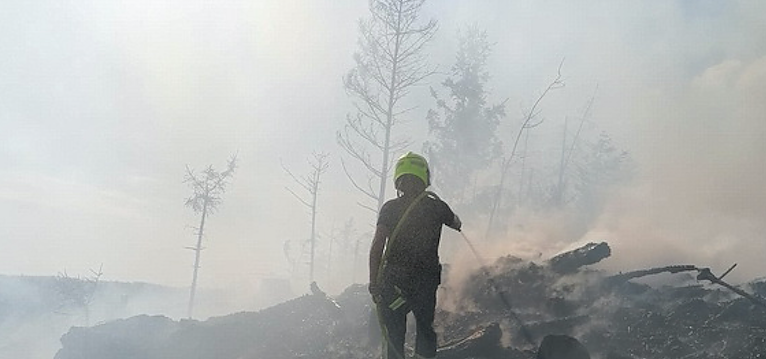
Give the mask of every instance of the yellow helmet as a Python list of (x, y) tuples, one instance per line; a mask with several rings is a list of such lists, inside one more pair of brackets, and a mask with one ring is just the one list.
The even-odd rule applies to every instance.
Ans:
[(427, 188), (430, 184), (430, 173), (426, 159), (422, 156), (411, 152), (409, 152), (399, 158), (395, 166), (394, 173), (394, 184), (402, 175), (409, 174), (414, 175), (422, 180)]

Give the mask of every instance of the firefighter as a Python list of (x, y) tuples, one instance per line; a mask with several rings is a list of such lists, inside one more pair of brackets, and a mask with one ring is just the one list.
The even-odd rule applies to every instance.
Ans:
[(430, 183), (430, 172), (425, 158), (410, 151), (397, 161), (394, 171), (394, 182), (398, 197), (388, 201), (380, 209), (375, 233), (369, 255), (370, 281), (369, 290), (376, 304), (384, 341), (383, 356), (388, 359), (404, 359), (404, 347), (407, 313), (413, 312), (416, 322), (415, 358), (436, 358), (437, 337), (433, 327), (437, 288), (441, 280), (441, 267), (438, 254), (442, 224), (459, 231), (462, 223), (448, 205), (432, 192), (426, 190)]

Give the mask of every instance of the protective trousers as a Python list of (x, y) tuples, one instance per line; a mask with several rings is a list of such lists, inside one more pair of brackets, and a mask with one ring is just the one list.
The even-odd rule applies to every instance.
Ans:
[(393, 281), (386, 281), (382, 291), (382, 302), (378, 304), (384, 333), (383, 359), (405, 359), (404, 349), (407, 313), (412, 312), (416, 321), (416, 339), (415, 350), (416, 358), (436, 358), (437, 337), (433, 327), (436, 299), (436, 293), (439, 283), (438, 276), (436, 280), (429, 279), (403, 285), (397, 284)]

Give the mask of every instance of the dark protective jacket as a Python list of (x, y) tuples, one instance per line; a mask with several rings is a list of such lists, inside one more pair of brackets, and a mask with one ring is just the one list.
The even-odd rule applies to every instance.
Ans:
[(428, 193), (414, 205), (407, 216), (403, 218), (404, 213), (416, 197), (401, 197), (390, 200), (384, 204), (379, 213), (378, 224), (388, 228), (390, 235), (386, 244), (387, 248), (383, 275), (409, 278), (435, 275), (438, 279), (441, 270), (438, 251), (441, 235), (442, 225), (454, 226), (455, 216), (450, 207), (444, 202), (434, 195)]

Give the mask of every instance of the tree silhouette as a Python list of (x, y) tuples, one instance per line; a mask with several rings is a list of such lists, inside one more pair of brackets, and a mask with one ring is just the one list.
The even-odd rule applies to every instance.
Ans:
[(502, 153), (501, 143), (495, 134), (501, 118), (505, 116), (505, 102), (493, 105), (487, 103), (488, 92), (486, 84), (490, 77), (486, 69), (486, 63), (492, 48), (485, 32), (474, 26), (459, 34), (459, 46), (455, 64), (451, 67), (450, 75), (441, 85), (449, 91), (449, 96), (443, 100), (432, 87), (431, 93), (436, 102), (436, 109), (429, 110), (427, 117), (430, 132), (434, 139), (425, 143), (424, 148), (429, 158), (435, 183), (446, 197), (460, 204), (470, 203), (475, 200), (470, 187), (474, 185), (477, 172), (488, 168), (492, 161), (499, 158)]
[(530, 109), (525, 114), (522, 124), (517, 133), (509, 154), (504, 157), (501, 164), (499, 184), (496, 187), (496, 194), (494, 195), (484, 238), (488, 238), (489, 234), (493, 227), (496, 214), (502, 199), (505, 183), (510, 166), (515, 158), (517, 149), (522, 135), (527, 131), (541, 124), (545, 120), (542, 118), (538, 118), (541, 103), (550, 92), (565, 86), (562, 77), (561, 71), (563, 64), (563, 59), (557, 70), (557, 75), (537, 98)]
[(194, 193), (186, 200), (185, 205), (192, 208), (195, 213), (200, 213), (200, 223), (196, 233), (197, 237), (197, 242), (195, 247), (185, 247), (195, 252), (195, 258), (193, 270), (193, 277), (190, 291), (190, 295), (187, 314), (190, 319), (192, 318), (196, 291), (200, 258), (200, 254), (203, 249), (202, 242), (207, 217), (216, 211), (218, 206), (222, 203), (222, 196), (237, 167), (237, 155), (235, 154), (228, 161), (226, 170), (219, 172), (210, 165), (204, 170), (199, 173), (195, 173), (187, 164), (184, 183), (187, 183)]
[(309, 282), (314, 282), (315, 259), (316, 243), (316, 228), (317, 202), (321, 179), (322, 174), (324, 174), (329, 166), (327, 159), (330, 154), (324, 153), (318, 153), (314, 152), (312, 156), (313, 158), (309, 160), (309, 164), (312, 169), (310, 174), (300, 177), (295, 175), (283, 165), (282, 167), (293, 180), (309, 194), (310, 198), (307, 200), (297, 194), (292, 189), (285, 187), (289, 192), (304, 205), (310, 209), (311, 215), (310, 260), (310, 265)]
[(413, 88), (434, 72), (425, 61), (424, 48), (434, 35), (437, 28), (436, 20), (432, 20), (422, 25), (418, 24), (418, 17), (424, 0), (371, 0), (369, 5), (371, 18), (360, 21), (359, 51), (354, 55), (356, 66), (342, 79), (347, 93), (355, 98), (356, 113), (347, 115), (345, 127), (336, 133), (338, 144), (368, 172), (365, 184), (350, 174), (345, 161), (341, 158), (342, 167), (354, 187), (376, 203), (375, 207), (359, 203), (363, 207), (377, 212), (384, 202), (388, 175), (392, 165), (392, 155), (403, 150), (410, 144), (408, 139), (395, 137), (394, 127), (403, 122), (402, 116), (412, 108), (402, 108), (402, 101)]

